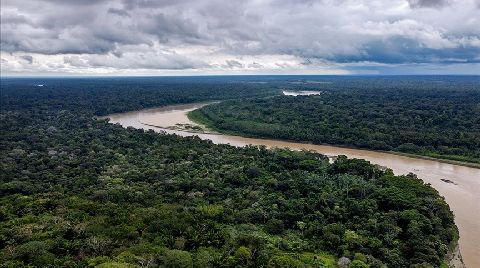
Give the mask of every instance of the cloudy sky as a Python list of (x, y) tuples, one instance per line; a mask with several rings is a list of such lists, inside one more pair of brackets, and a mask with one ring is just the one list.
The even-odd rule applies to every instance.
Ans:
[(1, 0), (1, 75), (187, 75), (220, 74), (480, 74), (480, 0), (231, 0)]

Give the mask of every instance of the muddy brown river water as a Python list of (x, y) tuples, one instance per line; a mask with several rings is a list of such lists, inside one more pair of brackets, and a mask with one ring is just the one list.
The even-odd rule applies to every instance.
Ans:
[[(125, 127), (131, 126), (136, 128), (149, 129), (186, 136), (196, 135), (203, 139), (208, 139), (218, 144), (230, 144), (235, 146), (254, 145), (264, 145), (268, 147), (286, 147), (296, 150), (304, 149), (317, 151), (328, 156), (345, 155), (351, 158), (359, 158), (367, 160), (372, 163), (391, 168), (396, 175), (414, 173), (425, 182), (431, 184), (447, 201), (455, 215), (455, 220), (460, 232), (460, 250), (467, 267), (472, 268), (480, 267), (480, 169), (439, 162), (434, 160), (429, 160), (372, 151), (346, 148), (324, 145), (317, 145), (266, 139), (247, 138), (238, 136), (218, 134), (193, 133), (185, 131), (168, 129), (177, 124), (186, 124), (197, 125), (186, 117), (186, 113), (199, 108), (206, 104), (198, 103), (169, 106), (153, 109), (109, 115), (110, 123), (118, 123)], [(451, 180), (451, 184), (442, 180)]]

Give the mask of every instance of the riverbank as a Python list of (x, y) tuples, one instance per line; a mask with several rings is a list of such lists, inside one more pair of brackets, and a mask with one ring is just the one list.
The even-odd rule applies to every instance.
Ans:
[[(125, 127), (135, 127), (185, 136), (197, 136), (203, 139), (208, 139), (217, 144), (230, 144), (234, 146), (257, 145), (263, 145), (269, 148), (289, 148), (293, 150), (312, 150), (328, 156), (345, 155), (350, 158), (358, 158), (367, 160), (374, 164), (391, 168), (396, 175), (414, 173), (426, 183), (430, 184), (434, 188), (444, 197), (455, 215), (455, 221), (459, 229), (460, 234), (459, 247), (467, 267), (480, 267), (480, 259), (477, 255), (480, 250), (480, 207), (471, 205), (480, 203), (480, 169), (440, 162), (436, 159), (428, 159), (392, 154), (393, 153), (344, 148), (336, 146), (318, 145), (267, 139), (257, 139), (231, 135), (214, 133), (209, 129), (209, 133), (170, 129), (169, 126), (174, 126), (178, 123), (183, 124), (195, 124), (187, 117), (188, 113), (206, 105), (205, 103), (194, 103), (187, 105), (178, 105), (162, 107), (158, 109), (152, 109), (108, 116), (111, 123), (118, 123)], [(447, 179), (455, 183), (447, 183), (441, 179)]]
[[(333, 146), (350, 149), (366, 150), (371, 151), (375, 151), (408, 157), (429, 160), (456, 165), (480, 169), (480, 164), (472, 162), (467, 162), (455, 160), (428, 156), (417, 154), (407, 153), (395, 151), (374, 150), (343, 145), (339, 144), (335, 144), (313, 143), (309, 141), (303, 141), (283, 139), (275, 139), (289, 142), (293, 142), (297, 143), (310, 144), (320, 145)], [(251, 138), (266, 139), (271, 139), (271, 138), (258, 135), (255, 135), (220, 129), (216, 128), (211, 120), (204, 116), (202, 112), (198, 108), (187, 113), (187, 117), (194, 122), (198, 124), (211, 131), (214, 131), (219, 134), (234, 135), (238, 135)]]
[(416, 158), (428, 160), (437, 161), (442, 163), (446, 163), (456, 165), (480, 169), (480, 164), (476, 163), (459, 161), (455, 160), (439, 158), (427, 156), (401, 152), (393, 151), (385, 151), (385, 152), (397, 155), (405, 156), (413, 158)]
[[(451, 268), (466, 268), (461, 254), (459, 245), (458, 240), (454, 248), (448, 252), (445, 258), (445, 263), (440, 266), (446, 265)], [(190, 133), (204, 134), (208, 134), (225, 135), (222, 133), (213, 131), (210, 129), (205, 127), (200, 130), (193, 130), (190, 128), (167, 128), (170, 129), (181, 130)], [(202, 125), (202, 121), (195, 117), (194, 111), (198, 110), (194, 110), (187, 113), (187, 117), (199, 125)], [(400, 155), (409, 157), (413, 157), (421, 159), (434, 160), (438, 160), (433, 158), (406, 154), (402, 153), (398, 153), (397, 155)], [(444, 163), (448, 163), (452, 164), (456, 161), (450, 161), (439, 161)], [(337, 157), (331, 156), (328, 157), (333, 161)], [(395, 152), (390, 152), (384, 151), (385, 153), (389, 153), (396, 154)], [(310, 143), (304, 142), (302, 144), (308, 144)]]
[(466, 268), (465, 264), (462, 257), (458, 243), (457, 243), (453, 250), (448, 253), (447, 254), (445, 261), (450, 268)]

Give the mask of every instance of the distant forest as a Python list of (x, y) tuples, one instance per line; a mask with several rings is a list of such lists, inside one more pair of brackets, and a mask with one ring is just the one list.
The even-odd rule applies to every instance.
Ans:
[(480, 77), (457, 77), (437, 78), (413, 77), (408, 79), (393, 78), (385, 79), (348, 79), (326, 83), (288, 83), (284, 88), (301, 90), (310, 89), (321, 90), (322, 94), (315, 96), (280, 96), (273, 98), (259, 98), (247, 100), (235, 100), (207, 106), (192, 113), (193, 118), (202, 122), (217, 130), (249, 136), (312, 142), (318, 144), (329, 144), (377, 150), (393, 151), (467, 162), (480, 163)]
[(413, 175), (399, 176), (362, 160), (339, 157), (332, 165), (324, 155), (305, 151), (273, 150), (253, 146), (238, 148), (227, 145), (215, 145), (195, 137), (186, 138), (110, 124), (105, 120), (96, 120), (94, 116), (161, 105), (218, 99), (244, 98), (230, 103), (237, 107), (241, 102), (256, 108), (256, 102), (305, 101), (320, 101), (315, 98), (273, 98), (246, 102), (247, 98), (261, 98), (278, 94), (278, 86), (235, 80), (126, 78), (112, 79), (91, 79), (1, 79), (0, 186), (0, 267), (373, 267), (416, 267), (445, 266), (444, 259), (458, 241), (458, 232), (452, 212), (437, 191)]

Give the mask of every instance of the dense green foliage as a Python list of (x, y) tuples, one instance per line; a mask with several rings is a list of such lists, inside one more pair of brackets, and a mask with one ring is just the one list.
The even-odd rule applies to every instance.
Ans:
[[(321, 84), (314, 87), (310, 84), (293, 87), (297, 88), (322, 89), (322, 94), (315, 96), (286, 96), (259, 99), (230, 101), (205, 107), (192, 114), (215, 129), (257, 137), (264, 137), (340, 145), (371, 149), (403, 152), (441, 158), (480, 163), (480, 79), (458, 78), (453, 80), (431, 81), (389, 81), (382, 83), (375, 80), (359, 81), (356, 86), (348, 83), (334, 82), (330, 84)], [(347, 85), (342, 89), (335, 84)]]
[[(351, 160), (341, 157), (331, 165), (325, 156), (316, 153), (266, 149), (261, 147), (238, 148), (227, 145), (216, 145), (198, 138), (187, 138), (122, 127), (93, 119), (91, 115), (137, 107), (143, 97), (142, 89), (128, 94), (122, 89), (88, 89), (70, 89), (71, 80), (40, 88), (26, 84), (29, 80), (2, 82), (2, 98), (0, 151), (0, 267), (36, 266), (77, 267), (93, 266), (108, 267), (335, 267), (337, 258), (344, 256), (351, 260), (351, 267), (405, 267), (416, 264), (439, 265), (448, 249), (458, 239), (458, 233), (448, 206), (435, 190), (414, 176), (394, 176), (390, 170), (382, 170), (362, 160)], [(160, 82), (158, 88), (151, 91), (161, 104), (184, 101), (188, 91), (164, 90)], [(239, 96), (259, 94), (255, 87), (225, 83), (224, 97), (229, 91), (244, 90)], [(218, 92), (207, 94), (194, 100), (218, 98)], [(192, 83), (191, 96), (198, 90)], [(162, 103), (162, 93), (169, 99)], [(115, 104), (115, 108), (103, 106)]]
[(2, 109), (40, 109), (44, 110), (81, 109), (85, 112), (100, 115), (137, 110), (171, 104), (189, 103), (200, 101), (217, 100), (250, 97), (263, 97), (278, 94), (278, 90), (265, 85), (248, 83), (241, 83), (241, 81), (232, 81), (226, 82), (221, 79), (212, 79), (165, 78), (161, 79), (153, 78), (72, 78), (67, 79), (45, 78), (33, 78), (29, 79), (1, 79), (2, 91)]

